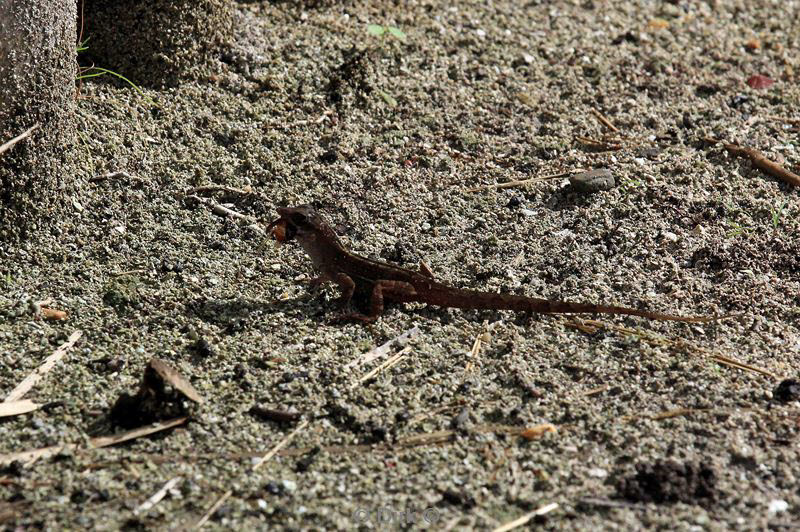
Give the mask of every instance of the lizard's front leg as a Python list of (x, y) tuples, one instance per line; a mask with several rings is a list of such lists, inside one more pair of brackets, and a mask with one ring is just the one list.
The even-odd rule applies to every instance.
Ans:
[(328, 279), (334, 282), (339, 286), (341, 293), (339, 300), (339, 304), (342, 309), (346, 308), (353, 296), (356, 287), (355, 283), (351, 277), (344, 273), (338, 273), (327, 277)]
[(384, 298), (408, 298), (416, 295), (416, 290), (412, 284), (404, 281), (384, 280), (379, 280), (374, 283), (370, 299), (370, 305), (369, 314), (350, 313), (342, 317), (345, 319), (353, 319), (368, 322), (373, 322), (383, 313), (384, 307)]

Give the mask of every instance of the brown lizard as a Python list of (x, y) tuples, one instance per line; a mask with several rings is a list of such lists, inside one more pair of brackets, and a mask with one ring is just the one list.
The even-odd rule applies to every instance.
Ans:
[(484, 292), (455, 288), (436, 281), (426, 268), (416, 271), (355, 255), (345, 248), (334, 231), (321, 215), (312, 206), (303, 205), (295, 207), (277, 208), (279, 218), (270, 223), (267, 229), (280, 243), (295, 240), (302, 246), (321, 275), (312, 282), (321, 284), (328, 281), (336, 283), (341, 289), (340, 303), (343, 308), (347, 306), (357, 290), (370, 294), (369, 314), (348, 314), (343, 317), (373, 322), (382, 314), (385, 300), (400, 302), (418, 302), (444, 307), (473, 309), (509, 310), (523, 312), (570, 314), (575, 313), (594, 313), (641, 316), (649, 319), (701, 323), (717, 320), (721, 317), (687, 317), (610, 305), (564, 302), (507, 294)]

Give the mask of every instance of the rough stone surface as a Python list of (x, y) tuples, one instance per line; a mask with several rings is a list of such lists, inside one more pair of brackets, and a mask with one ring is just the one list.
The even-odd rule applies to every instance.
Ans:
[(590, 193), (609, 190), (615, 186), (616, 182), (612, 172), (608, 169), (598, 169), (587, 172), (583, 172), (570, 177), (570, 183), (577, 192)]
[(227, 61), (235, 60), (227, 50), (232, 36), (234, 0), (85, 0), (83, 37), (87, 40), (86, 58), (101, 67), (112, 70), (140, 85), (156, 87), (176, 86), (182, 79), (207, 78), (220, 70), (220, 58)]
[(55, 0), (28, 2), (20, 0), (0, 0), (0, 145), (36, 124), (41, 125), (30, 137), (20, 142), (0, 157), (0, 242), (16, 238), (40, 226), (42, 218), (57, 217), (61, 211), (56, 200), (74, 185), (67, 157), (74, 143), (74, 94), (76, 70), (75, 53), (75, 7), (74, 3)]

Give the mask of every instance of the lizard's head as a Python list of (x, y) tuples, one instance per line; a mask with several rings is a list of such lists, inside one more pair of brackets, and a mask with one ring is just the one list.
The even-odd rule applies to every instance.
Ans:
[(301, 205), (294, 207), (280, 207), (276, 209), (280, 217), (269, 224), (267, 231), (272, 233), (279, 242), (287, 242), (293, 240), (297, 240), (302, 244), (315, 239), (319, 235), (331, 232), (324, 218), (310, 205)]
[(311, 205), (302, 205), (294, 207), (282, 207), (277, 209), (279, 217), (268, 225), (267, 232), (273, 234), (277, 241), (281, 243), (296, 240), (309, 255), (317, 267), (322, 266), (329, 257), (332, 248), (341, 250), (342, 246), (336, 234), (323, 217)]

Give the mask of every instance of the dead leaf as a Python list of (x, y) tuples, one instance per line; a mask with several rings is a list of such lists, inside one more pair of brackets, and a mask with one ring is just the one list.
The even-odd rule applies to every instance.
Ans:
[(767, 88), (773, 84), (774, 84), (774, 80), (766, 76), (760, 75), (754, 75), (747, 79), (747, 84), (752, 88), (756, 89), (760, 89)]
[(527, 428), (520, 433), (520, 436), (528, 440), (532, 440), (537, 439), (541, 437), (546, 433), (555, 433), (558, 431), (554, 425), (548, 423), (546, 424), (542, 424)]
[(199, 404), (203, 403), (203, 399), (187, 379), (180, 374), (177, 370), (163, 360), (154, 357), (150, 361), (149, 366), (168, 384), (191, 400)]
[(649, 29), (654, 30), (658, 30), (665, 29), (669, 27), (669, 23), (667, 20), (659, 18), (655, 18), (650, 20), (648, 24)]
[(54, 309), (47, 307), (41, 307), (40, 311), (43, 318), (47, 320), (63, 320), (67, 319), (67, 314), (65, 311)]

